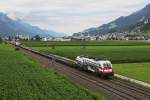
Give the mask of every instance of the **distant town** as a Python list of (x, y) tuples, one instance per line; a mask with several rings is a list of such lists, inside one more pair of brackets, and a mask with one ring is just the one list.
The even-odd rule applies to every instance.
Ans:
[(109, 34), (105, 34), (93, 35), (94, 36), (88, 35), (84, 35), (82, 34), (74, 36), (76, 35), (69, 36), (59, 37), (46, 37), (37, 35), (35, 36), (24, 35), (8, 36), (1, 38), (4, 40), (32, 40), (47, 41), (72, 41), (74, 40), (79, 41), (83, 40), (81, 41), (87, 41), (102, 40), (150, 40), (150, 34), (135, 34), (119, 33), (113, 33)]

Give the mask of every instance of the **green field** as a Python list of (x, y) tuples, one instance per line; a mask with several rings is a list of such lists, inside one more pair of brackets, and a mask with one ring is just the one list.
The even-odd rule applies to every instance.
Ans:
[(113, 64), (113, 69), (114, 69), (116, 73), (129, 77), (135, 79), (149, 83), (150, 83), (150, 63), (129, 63), (125, 64)]
[(64, 42), (56, 41), (45, 42), (37, 41), (27, 41), (29, 42), (25, 41), (21, 41), (21, 43), (29, 47), (40, 47), (55, 46), (79, 46), (83, 45), (88, 46), (133, 46), (146, 45), (150, 45), (150, 42), (148, 41), (137, 41), (133, 40), (129, 41), (121, 41), (117, 40), (115, 41), (70, 41), (72, 42), (68, 41), (62, 41)]
[(32, 47), (32, 48), (41, 52), (48, 53), (52, 53), (58, 55), (59, 55), (73, 59), (74, 59), (79, 55), (86, 55), (95, 57), (101, 59), (106, 59), (110, 60), (114, 63), (125, 63), (142, 62), (149, 62), (150, 60), (150, 46), (148, 45), (146, 46), (88, 46), (84, 48), (81, 46), (58, 46), (54, 49), (50, 47)]
[(58, 74), (54, 71), (43, 67), (36, 61), (31, 58), (26, 56), (20, 52), (15, 50), (9, 46), (8, 45), (0, 44), (0, 100), (91, 100), (104, 99), (99, 97), (79, 86), (70, 81), (66, 78), (65, 77)]
[(50, 53), (62, 56), (69, 58), (74, 59), (79, 55), (87, 55), (95, 57), (101, 59), (107, 59), (111, 61), (112, 61), (114, 68), (115, 73), (116, 73), (143, 81), (149, 83), (150, 83), (150, 79), (148, 77), (150, 76), (149, 72), (150, 74), (150, 42), (146, 41), (96, 41), (76, 42), (41, 42), (35, 41), (25, 42), (25, 40), (23, 45), (24, 45), (28, 46), (34, 49), (44, 53)]

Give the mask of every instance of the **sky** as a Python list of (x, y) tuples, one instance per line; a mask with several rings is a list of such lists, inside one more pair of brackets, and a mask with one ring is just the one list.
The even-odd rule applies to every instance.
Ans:
[(105, 24), (121, 16), (126, 16), (141, 9), (146, 5), (150, 3), (150, 0), (0, 0), (0, 12), (6, 13), (10, 17), (13, 19), (20, 19), (32, 25), (37, 26), (44, 29), (52, 30), (58, 32), (62, 32), (68, 34), (70, 34), (82, 31), (88, 28), (95, 27), (97, 27), (103, 24)]

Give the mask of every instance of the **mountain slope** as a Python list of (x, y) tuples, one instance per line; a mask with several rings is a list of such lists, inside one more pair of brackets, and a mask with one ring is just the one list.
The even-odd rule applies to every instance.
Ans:
[(29, 35), (32, 36), (36, 35), (45, 36), (55, 36), (53, 37), (57, 36), (61, 36), (65, 34), (63, 34), (52, 31), (41, 29), (37, 27), (29, 25), (30, 24), (25, 23), (20, 20), (13, 20), (6, 15), (7, 14), (0, 13), (0, 36), (13, 36), (17, 34)]
[(150, 31), (150, 19), (146, 19), (144, 20), (139, 22), (135, 25), (130, 28), (130, 31), (132, 32), (136, 32), (139, 33), (137, 32), (142, 33), (140, 32), (145, 33), (149, 33)]
[[(117, 19), (107, 24), (105, 24), (99, 27), (95, 28), (91, 28), (86, 30), (80, 33), (87, 35), (86, 34), (96, 35), (94, 34), (104, 34), (116, 32), (125, 32), (123, 31), (129, 32), (133, 30), (131, 28), (137, 24), (146, 20), (149, 20), (150, 18), (150, 4), (149, 4), (139, 11), (136, 12), (126, 17), (120, 17)], [(76, 35), (75, 33), (74, 35)]]

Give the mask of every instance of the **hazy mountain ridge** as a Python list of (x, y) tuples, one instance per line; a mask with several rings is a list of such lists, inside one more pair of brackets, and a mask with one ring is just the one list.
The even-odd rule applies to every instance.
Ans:
[[(103, 34), (107, 34), (115, 32), (130, 32), (135, 30), (136, 32), (136, 25), (140, 23), (141, 22), (143, 22), (150, 19), (150, 4), (149, 4), (142, 9), (141, 10), (134, 13), (130, 15), (125, 17), (123, 16), (122, 16), (115, 20), (107, 24), (105, 24), (101, 26), (100, 27), (87, 29), (82, 32), (76, 33), (73, 35), (81, 34), (81, 33), (85, 35), (90, 34), (90, 35)], [(143, 26), (144, 28), (144, 25)]]
[(10, 18), (5, 14), (4, 13), (0, 13), (0, 36), (13, 36), (19, 34), (34, 36), (34, 35), (47, 36), (55, 36), (53, 37), (57, 36), (56, 37), (62, 36), (65, 34), (55, 32), (53, 31), (42, 29), (39, 28), (35, 26), (30, 26), (32, 25), (22, 22), (24, 21), (18, 20), (14, 20)]

